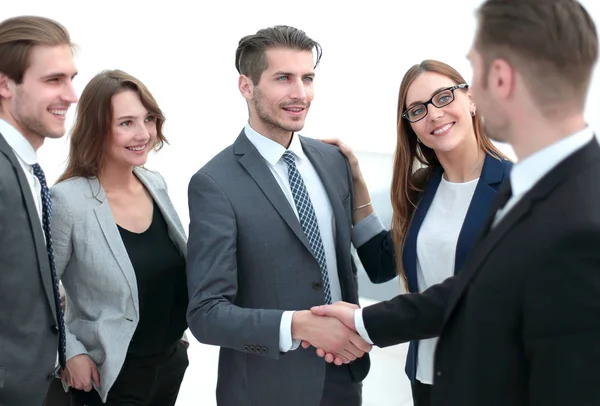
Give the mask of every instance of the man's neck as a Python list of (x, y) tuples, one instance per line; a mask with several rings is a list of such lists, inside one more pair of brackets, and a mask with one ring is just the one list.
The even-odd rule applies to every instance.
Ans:
[(563, 117), (556, 119), (523, 120), (518, 126), (513, 124), (510, 144), (519, 160), (522, 160), (557, 142), (574, 134), (586, 128), (587, 125), (582, 113)]
[(38, 149), (43, 145), (45, 138), (33, 133), (26, 131), (16, 122), (11, 115), (4, 113), (0, 111), (0, 118), (10, 125), (29, 142), (36, 153)]
[(278, 143), (287, 149), (291, 143), (293, 132), (283, 130), (283, 129), (268, 125), (259, 120), (255, 120), (250, 117), (249, 121), (251, 128), (259, 134), (273, 141)]

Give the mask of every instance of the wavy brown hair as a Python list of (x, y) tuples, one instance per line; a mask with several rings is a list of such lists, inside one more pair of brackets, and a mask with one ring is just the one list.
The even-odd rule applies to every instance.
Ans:
[[(417, 141), (417, 137), (409, 122), (401, 117), (406, 108), (406, 98), (408, 90), (415, 79), (425, 72), (432, 72), (448, 77), (457, 84), (466, 83), (463, 77), (452, 67), (442, 62), (434, 60), (427, 60), (415, 65), (406, 72), (400, 85), (397, 110), (397, 143), (395, 152), (391, 188), (391, 201), (393, 210), (392, 223), (392, 237), (394, 242), (396, 269), (408, 293), (408, 284), (402, 260), (402, 255), (407, 234), (421, 193), (433, 170), (441, 165), (434, 150)], [(476, 112), (472, 118), (474, 131), (479, 147), (488, 154), (500, 159), (507, 159), (492, 143), (484, 132), (481, 116)], [(419, 167), (423, 168), (415, 172), (415, 171)]]
[(75, 177), (97, 177), (104, 164), (106, 150), (112, 134), (112, 127), (113, 115), (112, 100), (113, 96), (124, 91), (132, 90), (138, 94), (143, 105), (156, 120), (157, 137), (154, 150), (159, 150), (167, 141), (162, 131), (165, 119), (164, 115), (153, 96), (144, 84), (136, 78), (120, 70), (106, 70), (96, 75), (85, 87), (79, 100), (76, 112), (75, 122), (71, 133), (70, 146), (66, 170), (58, 179), (56, 183)]

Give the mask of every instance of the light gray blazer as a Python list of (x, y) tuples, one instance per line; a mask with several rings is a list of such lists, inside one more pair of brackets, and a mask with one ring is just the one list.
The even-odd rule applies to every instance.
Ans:
[[(98, 366), (101, 377), (101, 387), (96, 389), (104, 402), (123, 365), (129, 344), (137, 327), (139, 316), (138, 292), (135, 273), (106, 198), (105, 192), (96, 178), (84, 178), (78, 177), (59, 183), (51, 188), (53, 207), (52, 229), (57, 273), (62, 279), (66, 294), (67, 359), (79, 354), (88, 354)], [(168, 226), (170, 237), (185, 258), (187, 256), (185, 232), (167, 193), (167, 187), (161, 175), (142, 168), (135, 168), (134, 173), (145, 186), (160, 209)]]

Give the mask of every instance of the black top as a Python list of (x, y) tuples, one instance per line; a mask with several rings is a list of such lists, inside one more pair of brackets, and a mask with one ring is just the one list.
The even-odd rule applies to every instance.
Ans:
[(167, 224), (157, 205), (153, 201), (153, 216), (151, 225), (147, 230), (139, 234), (127, 230), (119, 226), (118, 228), (136, 275), (139, 299), (139, 322), (128, 350), (128, 356), (140, 357), (149, 356), (161, 353), (180, 338), (187, 327), (186, 316), (188, 301), (185, 268), (185, 259), (169, 237)]

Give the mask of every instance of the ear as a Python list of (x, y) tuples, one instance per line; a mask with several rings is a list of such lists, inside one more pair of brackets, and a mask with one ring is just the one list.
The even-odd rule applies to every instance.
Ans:
[(514, 91), (515, 85), (515, 69), (509, 62), (503, 59), (497, 59), (492, 62), (490, 69), (489, 82), (488, 84), (492, 90), (496, 93), (499, 98), (506, 99), (510, 97)]
[(469, 101), (469, 108), (470, 112), (472, 112), (476, 111), (476, 105), (474, 102), (470, 88), (469, 89), (467, 93), (467, 94)]
[(8, 99), (11, 98), (13, 93), (11, 84), (12, 80), (5, 74), (1, 72), (0, 73), (0, 98), (4, 99)]
[(238, 87), (240, 92), (244, 98), (248, 101), (250, 101), (253, 97), (254, 84), (253, 83), (251, 79), (245, 75), (240, 75), (239, 79), (238, 80)]

